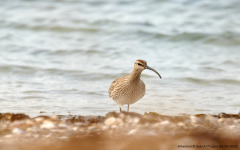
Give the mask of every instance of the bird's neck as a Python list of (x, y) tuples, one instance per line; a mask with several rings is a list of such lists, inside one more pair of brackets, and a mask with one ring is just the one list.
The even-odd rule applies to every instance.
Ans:
[(133, 69), (130, 75), (130, 80), (134, 82), (135, 80), (136, 82), (140, 80), (141, 72), (143, 71), (140, 71)]

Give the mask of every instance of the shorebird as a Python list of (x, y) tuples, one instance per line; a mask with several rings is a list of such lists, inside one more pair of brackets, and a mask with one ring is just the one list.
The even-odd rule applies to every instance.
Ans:
[(154, 69), (148, 66), (146, 61), (144, 60), (136, 60), (132, 71), (129, 75), (122, 77), (118, 78), (114, 80), (109, 88), (109, 96), (119, 105), (120, 111), (121, 113), (121, 108), (124, 104), (128, 104), (128, 113), (129, 111), (129, 105), (134, 103), (141, 99), (145, 94), (145, 86), (144, 82), (140, 79), (141, 74), (144, 69), (148, 69), (153, 71), (161, 78), (160, 74)]

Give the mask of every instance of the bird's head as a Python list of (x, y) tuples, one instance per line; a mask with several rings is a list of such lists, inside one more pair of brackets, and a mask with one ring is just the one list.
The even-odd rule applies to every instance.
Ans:
[(144, 60), (136, 60), (134, 65), (134, 69), (135, 69), (142, 72), (144, 69), (148, 69), (153, 71), (154, 72), (161, 78), (160, 74), (154, 69), (148, 66), (146, 61)]

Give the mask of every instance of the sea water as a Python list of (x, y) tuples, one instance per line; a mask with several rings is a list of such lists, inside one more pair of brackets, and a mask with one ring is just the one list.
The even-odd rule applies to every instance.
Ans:
[[(157, 70), (161, 74), (162, 80), (153, 72), (149, 70), (144, 70), (141, 77), (146, 86), (146, 94), (142, 99), (130, 106), (130, 111), (141, 113), (152, 111), (167, 115), (177, 115), (182, 113), (191, 114), (203, 113), (216, 114), (223, 112), (230, 113), (239, 113), (240, 104), (240, 0), (234, 0), (229, 1), (223, 0), (216, 1), (206, 0), (99, 0), (23, 0), (5, 1), (1, 0), (0, 6), (0, 112), (25, 113), (35, 117), (41, 111), (48, 115), (61, 114), (65, 115), (69, 113), (81, 115), (104, 115), (110, 111), (119, 111), (119, 106), (108, 96), (108, 89), (114, 79), (127, 75), (132, 71), (135, 60), (140, 59), (146, 60), (149, 66)], [(121, 110), (127, 110), (126, 105)]]

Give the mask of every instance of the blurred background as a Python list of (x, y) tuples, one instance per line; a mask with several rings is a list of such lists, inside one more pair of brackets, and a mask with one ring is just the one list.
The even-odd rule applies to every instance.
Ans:
[[(69, 113), (81, 115), (104, 115), (110, 111), (119, 111), (119, 107), (108, 95), (108, 89), (113, 80), (119, 77), (127, 75), (131, 72), (135, 60), (140, 59), (146, 60), (149, 66), (157, 70), (162, 75), (162, 80), (153, 72), (146, 69), (142, 74), (142, 79), (146, 85), (146, 94), (141, 100), (130, 106), (130, 111), (141, 113), (152, 111), (167, 115), (206, 113), (216, 114), (221, 112), (232, 113), (238, 113), (240, 105), (240, 22), (240, 0), (234, 0), (229, 1), (223, 0), (216, 1), (206, 0), (68, 0), (15, 0), (13, 1), (0, 1), (0, 112), (22, 112), (34, 116), (39, 115), (39, 111), (44, 111), (46, 115), (57, 114), (65, 115)], [(125, 105), (122, 110), (128, 110)]]

